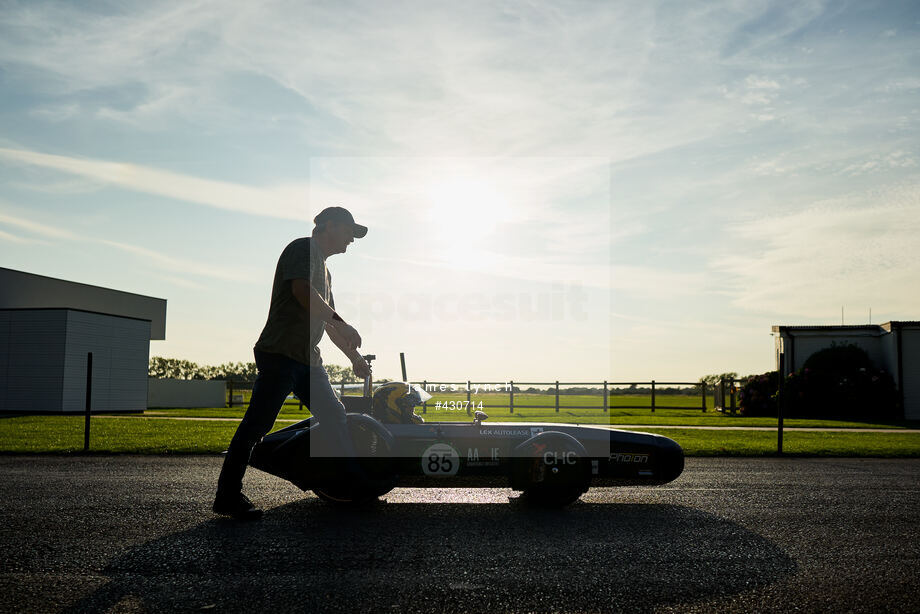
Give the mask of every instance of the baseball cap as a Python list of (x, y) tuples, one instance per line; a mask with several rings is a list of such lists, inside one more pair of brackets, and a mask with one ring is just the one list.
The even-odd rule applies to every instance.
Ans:
[(342, 207), (334, 206), (322, 210), (314, 219), (314, 223), (318, 225), (330, 221), (334, 221), (352, 225), (352, 230), (354, 238), (363, 238), (367, 233), (368, 227), (355, 223), (353, 216), (348, 210)]

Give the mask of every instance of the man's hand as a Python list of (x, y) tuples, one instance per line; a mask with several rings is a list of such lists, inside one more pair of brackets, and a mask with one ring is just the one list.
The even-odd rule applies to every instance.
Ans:
[(339, 320), (332, 320), (326, 323), (332, 326), (346, 345), (351, 348), (356, 348), (361, 347), (362, 340), (356, 329), (343, 321)]
[(352, 361), (353, 370), (356, 376), (362, 379), (368, 377), (371, 373), (371, 366), (367, 363), (363, 357), (359, 356)]

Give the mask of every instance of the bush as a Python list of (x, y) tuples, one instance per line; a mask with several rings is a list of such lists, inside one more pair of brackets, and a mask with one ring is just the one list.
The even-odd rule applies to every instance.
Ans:
[(788, 376), (785, 381), (786, 413), (793, 416), (820, 418), (856, 418), (891, 419), (899, 417), (898, 394), (892, 376), (874, 367), (865, 351), (854, 345), (833, 345), (812, 355), (805, 363), (802, 369)]
[(739, 395), (739, 409), (742, 416), (777, 416), (777, 397), (779, 377), (777, 371), (771, 371), (766, 373), (747, 377), (743, 383)]

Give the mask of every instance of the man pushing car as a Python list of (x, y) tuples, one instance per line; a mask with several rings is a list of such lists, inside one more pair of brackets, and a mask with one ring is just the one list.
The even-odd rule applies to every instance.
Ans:
[(305, 402), (330, 439), (330, 443), (346, 460), (343, 469), (344, 477), (359, 485), (367, 480), (355, 459), (355, 451), (347, 430), (345, 408), (336, 397), (323, 365), (318, 344), (325, 332), (351, 361), (354, 372), (361, 379), (370, 374), (370, 367), (357, 350), (361, 345), (361, 336), (335, 312), (330, 276), (325, 262), (328, 257), (345, 252), (354, 239), (364, 237), (368, 229), (354, 221), (352, 214), (342, 207), (328, 207), (314, 218), (315, 225), (311, 236), (294, 240), (282, 252), (275, 271), (268, 320), (253, 350), (258, 371), (249, 406), (230, 443), (220, 475), (213, 509), (215, 513), (241, 519), (258, 519), (262, 513), (242, 492), (242, 480), (253, 448), (272, 427), (285, 400), (292, 391)]

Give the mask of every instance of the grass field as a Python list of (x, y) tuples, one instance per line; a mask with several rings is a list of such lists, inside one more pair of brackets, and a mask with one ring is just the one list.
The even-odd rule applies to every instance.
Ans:
[[(90, 451), (98, 453), (130, 453), (151, 454), (174, 453), (216, 453), (224, 450), (236, 427), (236, 421), (161, 419), (139, 416), (93, 416), (92, 421)], [(880, 433), (852, 432), (786, 432), (784, 450), (792, 455), (836, 456), (920, 457), (920, 430), (893, 431)], [(19, 416), (0, 419), (0, 453), (71, 453), (83, 450), (83, 416)], [(776, 432), (770, 431), (668, 429), (643, 428), (643, 432), (657, 432), (678, 441), (689, 456), (760, 456), (773, 454), (776, 449)], [(304, 413), (295, 411), (302, 418)]]
[[(583, 424), (620, 424), (704, 426), (776, 426), (776, 418), (745, 417), (714, 411), (711, 407), (704, 413), (698, 406), (699, 398), (680, 395), (660, 396), (655, 400), (662, 405), (680, 406), (682, 402), (687, 409), (650, 409), (648, 396), (626, 396), (610, 397), (613, 405), (606, 414), (603, 410), (601, 396), (583, 395), (561, 395), (559, 413), (555, 409), (554, 395), (515, 394), (515, 411), (511, 414), (508, 404), (508, 394), (490, 394), (470, 395), (479, 410), (479, 402), (492, 421), (518, 421), (559, 422)], [(436, 402), (454, 402), (454, 406), (463, 406), (466, 394), (438, 395), (427, 402), (427, 412), (420, 407), (416, 411), (428, 421), (470, 421), (470, 417), (465, 410), (436, 410)], [(785, 424), (790, 427), (877, 428), (897, 428), (907, 425), (902, 422), (867, 421), (863, 422), (802, 419), (788, 419)], [(146, 415), (181, 417), (212, 417), (241, 418), (245, 410), (241, 407), (199, 409), (167, 409), (149, 410)], [(285, 404), (279, 415), (280, 419), (302, 419), (310, 415), (309, 410), (299, 410), (299, 403), (293, 401)], [(641, 405), (645, 401), (645, 408), (622, 409), (616, 405)], [(576, 406), (590, 406), (590, 408), (576, 408)], [(536, 407), (520, 407), (527, 404)]]
[[(428, 408), (433, 408), (437, 402), (458, 404), (471, 400), (479, 410), (479, 402), (483, 405), (482, 409), (487, 412), (491, 410), (509, 413), (511, 398), (510, 394), (506, 392), (499, 393), (495, 392), (475, 394), (471, 393), (468, 400), (465, 391), (434, 393), (431, 400), (427, 402)], [(514, 393), (515, 413), (525, 410), (527, 406), (549, 407), (555, 409), (556, 398), (554, 394)], [(702, 411), (702, 400), (700, 396), (678, 395), (660, 395), (656, 396), (656, 407), (674, 407)], [(560, 394), (559, 399), (560, 409), (575, 406), (588, 406), (602, 413), (604, 400), (603, 395), (570, 395)], [(647, 395), (609, 395), (608, 406), (612, 408), (627, 406), (632, 407), (651, 408), (651, 397)], [(238, 390), (235, 394), (242, 395), (242, 401), (236, 401), (235, 405), (244, 405), (249, 402), (250, 390)], [(710, 394), (706, 398), (707, 409), (713, 409), (712, 398)], [(287, 405), (298, 406), (297, 400), (289, 400)], [(352, 390), (345, 393), (351, 396)]]
[[(856, 432), (784, 432), (784, 454), (795, 456), (856, 457), (920, 457), (920, 431), (906, 432), (876, 433)], [(777, 433), (770, 431), (729, 431), (666, 429), (643, 429), (643, 432), (657, 433), (677, 441), (684, 449), (687, 456), (766, 456), (775, 454), (777, 449)]]
[[(91, 450), (95, 452), (152, 454), (171, 453), (212, 453), (224, 450), (236, 427), (236, 422), (226, 422), (177, 420), (164, 420), (126, 417), (94, 416), (91, 421)], [(84, 439), (84, 418), (80, 416), (23, 416), (0, 419), (0, 452), (11, 453), (65, 453), (82, 451)]]

